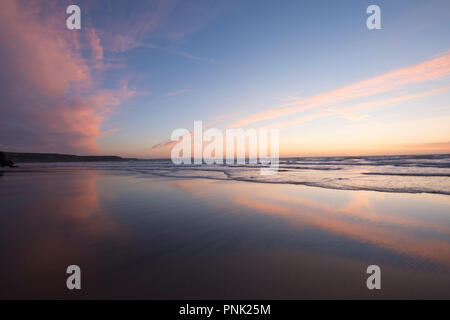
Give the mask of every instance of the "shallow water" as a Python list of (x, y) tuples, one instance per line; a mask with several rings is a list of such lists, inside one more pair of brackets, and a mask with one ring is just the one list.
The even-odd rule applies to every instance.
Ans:
[[(165, 174), (161, 168), (163, 162), (143, 162), (131, 166), (124, 163), (59, 164), (23, 164), (19, 170), (4, 173), (0, 178), (0, 198), (2, 210), (0, 216), (0, 298), (191, 298), (260, 299), (347, 298), (450, 298), (450, 196), (443, 194), (336, 190), (288, 183), (255, 183), (213, 176), (211, 171), (204, 180), (196, 167), (196, 178), (190, 178), (190, 169), (169, 168)], [(82, 272), (82, 290), (75, 292), (66, 290), (66, 267), (72, 264), (80, 265)], [(380, 265), (382, 273), (382, 290), (370, 292), (366, 287), (366, 267), (372, 264)], [(442, 190), (449, 187), (448, 177), (426, 177), (443, 179), (440, 186), (428, 182), (427, 187)], [(383, 176), (385, 188), (396, 188), (400, 182), (392, 181), (392, 176)], [(363, 171), (377, 166), (362, 164), (350, 167)], [(343, 172), (349, 169), (335, 170), (309, 170), (317, 172)], [(305, 166), (299, 160), (283, 166)], [(326, 165), (322, 159), (320, 166), (337, 166), (332, 159)], [(447, 169), (433, 164), (429, 168)], [(148, 169), (156, 164), (159, 169)], [(246, 171), (242, 168), (231, 168), (239, 171)]]
[(269, 175), (261, 175), (263, 165), (182, 165), (176, 166), (169, 160), (132, 161), (128, 162), (60, 163), (34, 164), (22, 164), (20, 170), (38, 170), (42, 168), (46, 169), (63, 170), (74, 168), (106, 169), (110, 171), (122, 171), (162, 177), (206, 178), (204, 179), (243, 181), (263, 183), (305, 185), (332, 189), (353, 190), (363, 190), (402, 193), (433, 193), (450, 195), (450, 155), (442, 155), (386, 156), (354, 157), (285, 158), (280, 159), (277, 174)]

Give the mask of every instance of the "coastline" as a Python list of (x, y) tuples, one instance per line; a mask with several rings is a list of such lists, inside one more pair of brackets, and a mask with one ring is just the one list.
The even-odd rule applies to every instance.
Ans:
[[(259, 164), (233, 165), (224, 164), (212, 165), (175, 165), (169, 160), (158, 159), (152, 160), (122, 158), (111, 156), (93, 156), (84, 157), (64, 155), (60, 157), (34, 155), (25, 157), (30, 162), (18, 162), (18, 168), (2, 167), (0, 173), (4, 174), (11, 173), (60, 170), (93, 169), (131, 173), (142, 176), (148, 175), (168, 178), (191, 179), (206, 179), (220, 181), (236, 181), (272, 185), (299, 185), (329, 189), (346, 190), (360, 190), (381, 192), (418, 194), (423, 193), (450, 195), (450, 155), (381, 156), (371, 157), (313, 157), (283, 158), (279, 160), (278, 171), (271, 175), (261, 175), (260, 171), (264, 166)], [(55, 161), (62, 158), (66, 161)], [(46, 158), (53, 160), (45, 162)], [(81, 159), (85, 161), (76, 161)]]
[[(223, 299), (371, 298), (371, 293), (364, 287), (366, 266), (373, 263), (381, 265), (385, 286), (376, 296), (380, 298), (450, 298), (450, 221), (448, 217), (450, 198), (444, 195), (335, 190), (294, 185), (272, 185), (220, 180), (159, 177), (132, 172), (76, 167), (78, 169), (44, 170), (40, 173), (8, 174), (0, 178), (3, 209), (0, 236), (8, 246), (0, 246), (9, 263), (0, 267), (2, 275), (11, 275), (3, 280), (1, 297), (61, 298), (70, 296), (54, 275), (69, 264), (78, 263), (87, 276), (85, 282), (89, 289), (80, 293), (83, 298)], [(111, 283), (110, 274), (121, 274)]]
[(31, 153), (9, 152), (5, 152), (6, 158), (18, 164), (21, 163), (54, 162), (87, 162), (110, 161), (122, 161), (139, 160), (134, 158), (124, 158), (117, 156), (82, 156), (69, 154), (47, 153)]

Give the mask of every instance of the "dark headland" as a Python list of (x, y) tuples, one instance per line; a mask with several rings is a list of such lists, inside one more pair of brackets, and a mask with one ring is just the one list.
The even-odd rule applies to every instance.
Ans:
[(22, 163), (45, 162), (87, 162), (110, 161), (124, 161), (139, 160), (134, 158), (124, 158), (117, 156), (82, 156), (66, 154), (46, 153), (29, 153), (7, 152), (1, 152), (0, 150), (0, 154), (4, 154), (3, 158), (7, 159), (7, 161), (11, 161), (14, 163)]

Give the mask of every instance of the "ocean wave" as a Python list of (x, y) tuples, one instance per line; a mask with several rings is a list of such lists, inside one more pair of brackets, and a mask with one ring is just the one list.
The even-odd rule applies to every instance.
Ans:
[(213, 176), (195, 175), (196, 174), (179, 176), (174, 172), (146, 172), (150, 174), (170, 178), (193, 179), (204, 179), (226, 181), (236, 181), (254, 183), (276, 184), (295, 185), (299, 185), (329, 189), (357, 191), (370, 191), (396, 193), (428, 193), (435, 194), (450, 195), (450, 190), (446, 190), (430, 187), (413, 187), (403, 186), (393, 187), (377, 185), (347, 185), (336, 183), (343, 181), (348, 181), (351, 179), (342, 178), (338, 178), (334, 181), (323, 181), (319, 182), (307, 181), (281, 180), (276, 180), (252, 178), (239, 176), (232, 176), (231, 174), (224, 172), (224, 177)]
[(402, 173), (384, 172), (365, 172), (361, 174), (368, 175), (375, 175), (394, 176), (407, 176), (426, 177), (450, 177), (450, 173)]
[[(278, 174), (267, 176), (260, 175), (260, 170), (269, 166), (260, 164), (206, 165), (174, 165), (170, 159), (164, 160), (112, 162), (25, 164), (13, 172), (28, 172), (41, 170), (47, 172), (66, 170), (103, 170), (120, 172), (129, 174), (150, 175), (178, 179), (206, 179), (276, 184), (297, 185), (344, 190), (359, 190), (404, 193), (428, 193), (450, 195), (450, 155), (432, 155), (428, 156), (392, 156), (360, 157), (286, 158), (280, 159)], [(8, 174), (14, 170), (3, 170), (0, 174)]]

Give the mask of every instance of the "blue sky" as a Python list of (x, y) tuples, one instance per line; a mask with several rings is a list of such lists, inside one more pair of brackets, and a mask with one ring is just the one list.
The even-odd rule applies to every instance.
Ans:
[[(52, 137), (62, 134), (59, 128), (45, 135), (45, 143), (23, 141), (3, 142), (4, 148), (23, 150), (30, 146), (56, 152), (69, 151), (76, 153), (94, 152), (144, 157), (158, 157), (168, 155), (168, 150), (151, 150), (152, 146), (167, 140), (174, 129), (183, 128), (192, 129), (194, 119), (211, 122), (218, 118), (225, 118), (219, 125), (226, 128), (243, 118), (269, 110), (284, 108), (285, 104), (321, 94), (402, 68), (407, 68), (443, 56), (443, 63), (447, 67), (450, 38), (450, 3), (446, 1), (194, 1), (79, 1), (83, 22), (79, 35), (79, 55), (93, 81), (89, 91), (78, 91), (79, 99), (122, 90), (112, 105), (105, 104), (91, 111), (100, 117), (95, 123), (99, 129), (92, 131), (91, 141), (75, 142), (68, 147), (67, 141), (84, 135), (79, 132), (65, 132), (57, 139)], [(350, 120), (336, 115), (319, 117), (313, 120), (283, 127), (281, 133), (282, 155), (334, 154), (400, 152), (437, 152), (450, 149), (408, 148), (413, 145), (450, 145), (450, 130), (445, 134), (445, 121), (449, 116), (449, 89), (393, 105), (380, 105)], [(294, 116), (307, 116), (324, 108), (345, 107), (361, 101), (407, 95), (449, 86), (449, 74), (445, 71), (430, 79), (422, 74), (425, 80), (406, 84), (394, 90), (347, 100), (331, 106), (320, 105), (288, 116), (250, 124), (246, 127), (264, 125)], [(410, 130), (416, 125), (426, 126), (432, 132), (422, 136), (415, 132), (397, 140), (384, 137), (383, 132), (395, 127)], [(367, 30), (366, 25), (366, 9), (371, 3), (381, 7), (382, 30)], [(337, 145), (335, 131), (347, 132), (338, 138), (349, 142), (352, 135), (367, 131), (373, 132), (352, 144)], [(102, 53), (96, 62), (103, 66), (97, 69), (92, 61), (92, 39), (96, 39)], [(62, 1), (54, 4), (51, 11), (39, 13), (56, 19), (66, 4)], [(63, 41), (72, 41), (66, 29), (53, 35)], [(24, 122), (14, 126), (19, 133), (22, 126), (34, 124)], [(17, 7), (26, 10), (21, 1), (13, 1)], [(10, 118), (20, 122), (20, 114), (12, 114)], [(75, 91), (72, 84), (65, 88), (66, 92)], [(28, 14), (37, 21), (36, 10)], [(433, 130), (436, 117), (442, 119)], [(53, 1), (39, 1), (43, 6)], [(43, 30), (54, 26), (43, 24)], [(27, 108), (23, 107), (20, 112), (27, 113)], [(45, 36), (36, 32), (36, 38)]]

